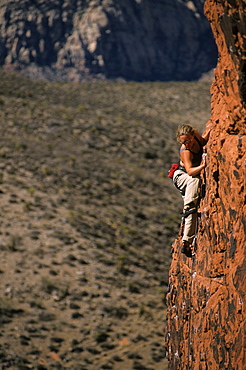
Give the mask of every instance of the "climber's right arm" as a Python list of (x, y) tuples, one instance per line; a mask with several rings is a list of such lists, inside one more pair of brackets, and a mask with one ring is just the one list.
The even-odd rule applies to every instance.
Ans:
[(191, 159), (192, 154), (187, 150), (183, 150), (185, 151), (180, 152), (180, 155), (182, 163), (184, 166), (188, 175), (191, 176), (195, 176), (199, 174), (206, 166), (206, 164), (205, 159), (203, 159), (200, 165), (196, 167), (192, 167), (192, 157)]

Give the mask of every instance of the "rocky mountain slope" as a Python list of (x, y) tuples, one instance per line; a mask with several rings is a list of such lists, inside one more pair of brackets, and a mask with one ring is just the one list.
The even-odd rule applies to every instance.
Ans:
[(98, 79), (121, 77), (128, 80), (159, 80), (163, 81), (178, 80), (197, 80), (205, 73), (215, 67), (217, 60), (217, 51), (209, 24), (203, 13), (203, 0), (164, 0), (160, 1), (144, 0), (89, 0), (85, 1), (77, 0), (38, 0), (34, 2), (30, 0), (11, 1), (0, 0), (0, 65), (6, 68), (19, 69), (34, 78), (53, 80), (69, 80), (78, 81), (94, 77)]
[(167, 365), (165, 343), (166, 295), (172, 243), (178, 232), (182, 200), (166, 174), (171, 162), (177, 160), (178, 148), (174, 133), (181, 121), (196, 125), (202, 131), (210, 113), (209, 83), (132, 83), (100, 81), (89, 83), (52, 83), (32, 81), (0, 70), (0, 168), (0, 261), (0, 369), (23, 370), (31, 369), (44, 370), (56, 369), (89, 370), (105, 369), (122, 370), (138, 369), (165, 370)]
[(245, 254), (246, 242), (246, 202), (245, 198), (246, 136), (245, 115), (246, 117), (245, 77), (246, 1), (207, 0), (205, 6), (206, 14), (211, 23), (219, 51), (220, 57), (212, 87), (212, 116), (207, 125), (212, 129), (211, 138), (207, 146), (209, 164), (205, 172), (204, 181), (206, 185), (206, 192), (201, 204), (201, 216), (198, 237), (194, 257), (190, 260), (180, 253), (180, 238), (174, 244), (173, 258), (169, 276), (170, 289), (168, 295), (168, 327), (167, 344), (169, 355), (169, 370), (190, 369), (197, 370), (214, 369), (245, 369), (245, 341), (246, 305), (245, 294), (246, 288), (244, 279), (246, 268)]

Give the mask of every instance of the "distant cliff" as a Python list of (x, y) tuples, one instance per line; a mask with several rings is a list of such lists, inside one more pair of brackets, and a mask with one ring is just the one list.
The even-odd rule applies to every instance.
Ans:
[(173, 258), (169, 274), (168, 313), (168, 323), (167, 346), (170, 370), (193, 369), (191, 370), (245, 369), (246, 291), (245, 279), (246, 269), (246, 220), (245, 175), (246, 159), (245, 155), (246, 141), (246, 63), (246, 1), (205, 0), (205, 12), (211, 24), (220, 55), (211, 90), (212, 96), (212, 116), (207, 125), (212, 129), (211, 138), (208, 145), (208, 165), (205, 176), (206, 192), (201, 204), (201, 218), (195, 255), (193, 259), (188, 259), (180, 253), (180, 238), (173, 244)]
[(33, 0), (0, 0), (0, 66), (10, 69), (20, 69), (31, 75), (48, 79), (72, 80), (79, 81), (87, 77), (93, 76), (97, 78), (122, 78), (139, 81), (146, 80), (195, 80), (216, 66), (217, 60), (217, 51), (209, 24), (203, 13), (203, 0), (158, 0), (154, 1), (150, 0), (47, 0)]

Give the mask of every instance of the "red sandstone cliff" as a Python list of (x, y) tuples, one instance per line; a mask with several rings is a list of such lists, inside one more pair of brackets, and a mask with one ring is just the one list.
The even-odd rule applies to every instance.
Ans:
[(168, 323), (167, 346), (169, 361), (169, 369), (215, 370), (224, 369), (242, 370), (246, 368), (245, 338), (246, 326), (246, 301), (245, 297), (246, 287), (245, 281), (246, 265), (245, 253), (246, 249), (246, 222), (245, 218), (246, 202), (245, 190), (246, 102), (246, 0), (205, 0), (205, 13), (211, 24), (219, 52), (219, 58), (214, 81), (211, 88), (211, 120), (206, 124), (212, 129), (210, 141), (207, 147), (209, 165), (205, 172), (206, 188), (205, 195), (201, 202), (201, 219), (199, 227), (195, 257), (191, 260), (181, 253), (181, 241), (177, 239), (173, 247), (173, 258), (169, 275), (169, 292), (167, 296), (168, 312), (167, 319)]

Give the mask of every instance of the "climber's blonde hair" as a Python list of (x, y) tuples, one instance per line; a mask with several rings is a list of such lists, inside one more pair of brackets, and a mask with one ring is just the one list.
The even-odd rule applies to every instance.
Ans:
[(189, 125), (182, 125), (178, 127), (176, 134), (177, 141), (180, 142), (180, 136), (190, 134), (193, 136), (195, 136), (196, 129), (193, 127)]

